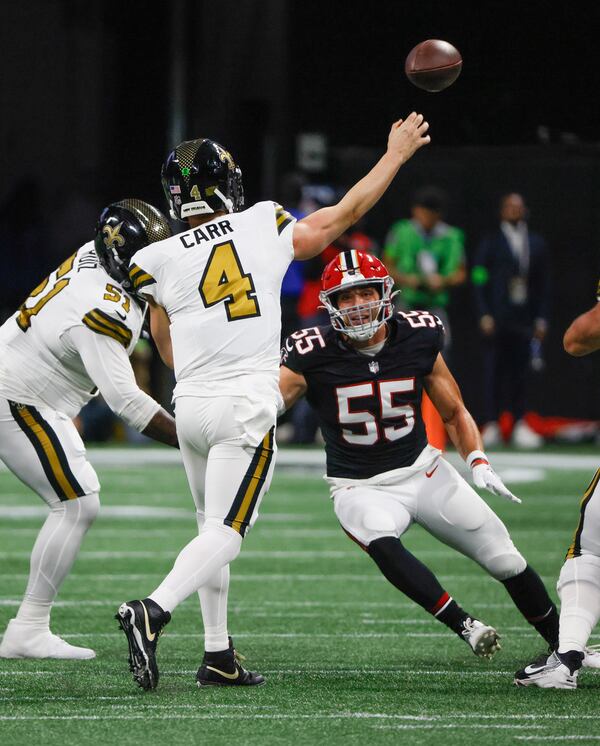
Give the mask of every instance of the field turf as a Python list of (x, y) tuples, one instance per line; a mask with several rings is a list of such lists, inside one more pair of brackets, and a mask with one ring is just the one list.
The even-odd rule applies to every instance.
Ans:
[[(159, 645), (160, 687), (147, 694), (136, 687), (127, 669), (125, 640), (112, 616), (121, 601), (149, 594), (170, 568), (179, 549), (194, 535), (195, 523), (183, 469), (176, 464), (112, 465), (106, 451), (98, 470), (103, 487), (103, 512), (88, 535), (72, 573), (62, 589), (52, 617), (52, 629), (74, 643), (94, 647), (99, 657), (92, 661), (0, 661), (0, 743), (4, 745), (40, 743), (46, 746), (77, 744), (208, 744), (443, 744), (595, 743), (600, 741), (600, 675), (586, 669), (576, 692), (515, 688), (511, 674), (542, 648), (541, 641), (516, 611), (502, 585), (489, 578), (479, 567), (413, 526), (404, 543), (437, 573), (443, 585), (465, 608), (500, 630), (504, 649), (490, 662), (476, 658), (462, 641), (386, 583), (370, 559), (342, 533), (336, 521), (319, 471), (279, 469), (258, 520), (232, 569), (229, 625), (238, 650), (246, 656), (246, 666), (267, 676), (267, 686), (248, 689), (197, 689), (194, 677), (202, 655), (202, 630), (197, 597), (189, 599), (177, 609)], [(579, 500), (594, 471), (588, 466), (537, 467), (532, 456), (535, 481), (510, 483), (524, 503), (516, 507), (490, 495), (485, 498), (504, 519), (518, 547), (543, 576), (554, 598), (556, 578), (578, 518)], [(44, 504), (8, 472), (0, 471), (0, 630), (14, 614), (25, 586), (29, 552), (44, 515)]]

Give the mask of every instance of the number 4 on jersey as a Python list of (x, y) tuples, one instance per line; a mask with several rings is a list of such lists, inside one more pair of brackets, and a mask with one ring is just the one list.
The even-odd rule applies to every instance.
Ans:
[(228, 320), (231, 321), (260, 316), (260, 309), (255, 293), (255, 288), (252, 275), (245, 273), (239, 259), (233, 242), (229, 241), (214, 246), (199, 285), (199, 292), (205, 307), (210, 307), (224, 301)]

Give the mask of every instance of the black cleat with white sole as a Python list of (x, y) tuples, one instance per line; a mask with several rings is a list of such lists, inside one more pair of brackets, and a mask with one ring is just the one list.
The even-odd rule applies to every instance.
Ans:
[(544, 652), (534, 660), (523, 668), (515, 673), (514, 682), (517, 686), (534, 686), (547, 689), (576, 689), (578, 673), (584, 658), (584, 653), (574, 650), (560, 654), (555, 651)]
[(231, 637), (229, 637), (229, 648), (223, 651), (211, 652), (205, 652), (201, 665), (196, 674), (196, 680), (199, 687), (208, 686), (256, 686), (264, 684), (265, 680), (262, 675), (245, 670), (240, 662), (245, 658), (234, 649)]
[(156, 688), (159, 678), (159, 673), (156, 661), (156, 650), (159, 637), (171, 617), (170, 613), (163, 610), (160, 606), (150, 599), (136, 600), (123, 603), (119, 608), (115, 617), (126, 636), (129, 648), (129, 667), (137, 684), (146, 691)]

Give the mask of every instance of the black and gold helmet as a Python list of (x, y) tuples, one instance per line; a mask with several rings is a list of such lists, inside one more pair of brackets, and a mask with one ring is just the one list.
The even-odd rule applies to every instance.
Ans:
[(212, 140), (202, 138), (183, 142), (170, 153), (163, 165), (161, 174), (163, 187), (170, 209), (170, 214), (172, 218), (184, 221), (190, 216), (210, 214), (223, 210), (229, 213), (243, 210), (244, 201), (241, 171), (227, 150)]
[(169, 238), (172, 234), (167, 218), (157, 209), (140, 199), (125, 199), (109, 205), (103, 210), (97, 223), (94, 244), (100, 263), (109, 275), (123, 286), (126, 290), (130, 290), (131, 283), (128, 273), (129, 262), (134, 253), (151, 243)]

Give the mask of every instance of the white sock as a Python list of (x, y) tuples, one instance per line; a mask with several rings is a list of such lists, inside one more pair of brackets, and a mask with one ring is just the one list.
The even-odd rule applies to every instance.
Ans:
[(52, 508), (37, 537), (31, 554), (29, 579), (24, 598), (16, 616), (17, 620), (22, 623), (48, 627), (51, 607), (62, 583), (67, 576), (79, 551), (82, 540), (99, 511), (99, 495), (95, 493), (83, 497), (61, 502)]
[(559, 653), (564, 653), (570, 650), (576, 650), (582, 652), (586, 646), (592, 631), (600, 618), (600, 558), (590, 555), (584, 555), (567, 560), (564, 564), (559, 577), (557, 587), (561, 602), (560, 620)]
[(171, 571), (156, 590), (148, 596), (165, 610), (171, 612), (184, 600), (209, 582), (218, 571), (235, 559), (241, 547), (242, 538), (240, 534), (231, 528), (219, 522), (207, 521), (200, 534), (188, 543), (179, 554)]
[(228, 594), (230, 574), (229, 564), (221, 568), (198, 590), (204, 626), (205, 641), (204, 648), (207, 652), (225, 651), (229, 646), (227, 623)]
[[(210, 652), (217, 652), (227, 649), (229, 644), (227, 624), (228, 596), (230, 574), (229, 565), (225, 565), (216, 572), (198, 592), (203, 620), (205, 637), (204, 650)], [(204, 511), (197, 509), (196, 516), (199, 535), (203, 530), (206, 520)]]

